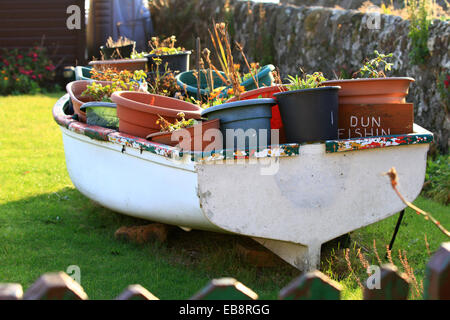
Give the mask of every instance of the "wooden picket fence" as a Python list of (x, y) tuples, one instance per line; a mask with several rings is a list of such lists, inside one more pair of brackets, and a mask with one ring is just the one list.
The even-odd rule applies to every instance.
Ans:
[[(21, 284), (0, 284), (0, 300), (17, 300), (21, 299), (28, 300), (86, 300), (88, 296), (79, 284), (64, 272), (50, 273), (42, 275), (24, 294)], [(330, 279), (319, 271), (314, 271), (303, 274), (280, 290), (278, 298), (282, 300), (340, 300), (341, 285)], [(431, 257), (426, 267), (424, 290), (424, 299), (441, 300), (450, 300), (450, 241), (442, 244), (438, 251)], [(404, 300), (408, 298), (410, 285), (403, 274), (399, 273), (396, 267), (390, 264), (381, 266), (380, 289), (374, 289), (364, 288), (363, 296), (365, 300)], [(189, 300), (242, 300), (257, 299), (259, 295), (238, 281), (232, 278), (213, 279), (209, 284), (192, 296)], [(146, 300), (158, 300), (158, 298), (140, 285), (131, 285), (115, 299), (118, 300), (129, 300), (133, 299)]]

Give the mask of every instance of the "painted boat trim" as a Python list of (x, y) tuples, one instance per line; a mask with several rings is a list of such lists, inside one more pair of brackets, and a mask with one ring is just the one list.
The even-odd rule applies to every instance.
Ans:
[[(69, 98), (68, 93), (58, 100), (53, 109), (53, 117), (58, 124), (72, 131), (89, 137), (96, 140), (106, 141), (140, 150), (140, 152), (147, 151), (162, 156), (173, 159), (179, 159), (183, 157), (183, 151), (177, 148), (161, 144), (106, 128), (86, 124), (78, 121), (77, 116), (64, 114), (63, 108)], [(326, 153), (330, 153), (354, 151), (397, 146), (420, 144), (430, 144), (433, 140), (433, 134), (427, 130), (414, 123), (413, 129), (414, 133), (402, 135), (379, 136), (366, 138), (357, 138), (338, 140), (329, 140), (325, 142)], [(226, 149), (218, 151), (206, 152), (197, 151), (189, 152), (192, 161), (197, 162), (205, 162), (221, 160), (234, 160), (254, 158), (286, 157), (297, 156), (300, 154), (301, 145), (294, 143), (290, 144), (275, 145), (259, 150), (234, 150)]]

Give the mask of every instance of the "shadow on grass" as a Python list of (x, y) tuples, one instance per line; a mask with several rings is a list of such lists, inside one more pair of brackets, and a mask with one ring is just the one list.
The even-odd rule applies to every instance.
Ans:
[[(27, 287), (43, 273), (55, 271), (65, 271), (68, 266), (74, 264), (80, 266), (85, 280), (82, 287), (89, 288), (88, 294), (98, 298), (112, 298), (118, 290), (132, 283), (139, 283), (143, 285), (156, 281), (154, 274), (149, 275), (149, 270), (156, 270), (157, 276), (168, 279), (176, 278), (183, 285), (183, 277), (187, 278), (184, 288), (185, 296), (173, 295), (173, 286), (169, 287), (170, 292), (164, 292), (159, 296), (171, 298), (186, 298), (197, 291), (211, 279), (221, 277), (234, 277), (258, 293), (261, 298), (276, 298), (279, 290), (301, 273), (274, 255), (274, 267), (257, 267), (246, 261), (238, 252), (238, 245), (248, 245), (249, 238), (233, 235), (194, 230), (187, 232), (175, 226), (170, 227), (168, 241), (164, 243), (152, 242), (142, 245), (119, 241), (114, 238), (114, 232), (121, 226), (145, 225), (153, 222), (122, 215), (107, 209), (90, 200), (73, 188), (65, 188), (58, 191), (0, 205), (0, 274), (3, 274), (0, 282), (18, 282)], [(107, 289), (99, 290), (100, 283), (109, 283), (114, 293)], [(252, 244), (266, 250), (256, 243)], [(118, 282), (112, 287), (111, 282)]]

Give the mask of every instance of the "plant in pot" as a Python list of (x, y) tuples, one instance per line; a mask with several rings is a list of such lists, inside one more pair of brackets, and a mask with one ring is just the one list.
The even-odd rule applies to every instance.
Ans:
[(217, 60), (220, 65), (220, 70), (211, 63), (210, 52), (206, 47), (202, 52), (203, 58), (198, 58), (199, 67), (195, 70), (187, 71), (177, 75), (177, 81), (181, 88), (186, 88), (186, 93), (191, 97), (198, 100), (205, 98), (214, 90), (218, 88), (223, 88), (222, 97), (227, 95), (226, 91), (232, 86), (232, 82), (236, 80), (229, 77), (233, 74), (238, 80), (240, 85), (246, 91), (265, 86), (271, 86), (274, 81), (273, 72), (276, 68), (271, 64), (261, 67), (256, 63), (249, 63), (243, 51), (242, 45), (236, 42), (235, 46), (240, 52), (248, 70), (245, 74), (241, 75), (239, 64), (229, 64), (230, 56), (226, 49), (221, 29), (226, 28), (225, 23), (218, 23), (214, 25), (213, 31), (209, 30), (211, 41), (215, 50)]
[(392, 58), (393, 54), (383, 54), (375, 50), (374, 53), (375, 57), (371, 59), (367, 59), (363, 65), (358, 71), (354, 73), (352, 79), (329, 80), (323, 83), (324, 86), (340, 86), (339, 98), (340, 104), (372, 104), (395, 103), (405, 103), (405, 99), (409, 89), (409, 85), (416, 80), (409, 77), (386, 77), (385, 73), (391, 70), (393, 64), (388, 62), (388, 58)]
[(338, 96), (339, 86), (320, 86), (326, 80), (321, 72), (316, 72), (302, 77), (296, 76), (288, 76), (287, 91), (280, 92), (273, 95), (278, 102), (279, 108), (284, 127), (287, 142), (294, 143), (299, 143), (314, 142), (332, 139), (337, 139), (338, 133)]
[(109, 37), (105, 45), (100, 47), (101, 54), (104, 60), (119, 59), (130, 58), (132, 54), (135, 50), (135, 46), (136, 42), (129, 39), (125, 37), (121, 37), (116, 41), (113, 40), (112, 37)]
[(173, 124), (160, 116), (157, 122), (161, 127), (161, 132), (154, 133), (147, 136), (147, 139), (160, 143), (172, 146), (177, 146), (186, 151), (210, 151), (207, 149), (215, 149), (217, 143), (221, 144), (218, 148), (222, 149), (222, 141), (211, 141), (213, 137), (218, 136), (213, 132), (209, 133), (208, 130), (212, 129), (216, 130), (220, 130), (220, 123), (219, 119), (204, 121), (192, 119), (186, 120), (184, 112), (177, 113), (177, 118)]
[(162, 60), (162, 65), (166, 67), (173, 72), (184, 72), (189, 70), (189, 59), (191, 52), (184, 49), (184, 48), (175, 46), (176, 41), (177, 41), (175, 36), (172, 36), (162, 40), (157, 37), (152, 37), (150, 41), (148, 42), (151, 50), (146, 56), (148, 61), (148, 68), (149, 72), (154, 72), (156, 68), (154, 58), (158, 58)]
[[(226, 97), (222, 92), (217, 96), (212, 95), (209, 100), (207, 108), (202, 111), (202, 116), (207, 116), (209, 120), (220, 119), (220, 125), (222, 134), (224, 138), (224, 146), (228, 149), (261, 149), (271, 144), (271, 132), (270, 121), (272, 114), (272, 106), (276, 104), (275, 99), (265, 98), (261, 98), (240, 100), (240, 95), (246, 90), (241, 84), (241, 79), (238, 71), (235, 66), (231, 50), (227, 29), (225, 23), (215, 24), (214, 31), (216, 36), (215, 43), (215, 47), (223, 48), (217, 51), (221, 55), (220, 61), (230, 84), (226, 91)], [(212, 70), (217, 70), (211, 62), (208, 56), (206, 60)], [(237, 101), (221, 103), (228, 100), (230, 95), (235, 97)]]
[(394, 55), (392, 53), (386, 55), (374, 50), (375, 57), (371, 59), (367, 59), (363, 65), (353, 76), (358, 78), (346, 80), (338, 80), (328, 81), (323, 84), (328, 85), (338, 85), (342, 88), (339, 93), (339, 121), (338, 138), (362, 138), (370, 136), (374, 136), (411, 133), (413, 131), (414, 113), (414, 107), (412, 103), (406, 103), (405, 99), (408, 92), (410, 83), (414, 81), (414, 78), (402, 77), (386, 77), (386, 73), (390, 71), (393, 64), (387, 61)]
[(172, 71), (167, 68), (167, 63), (164, 67), (164, 72), (160, 72), (162, 61), (162, 59), (158, 58), (153, 58), (155, 65), (155, 72), (151, 73), (148, 73), (147, 81), (148, 89), (148, 93), (158, 94), (170, 97), (176, 97), (181, 95), (182, 89), (178, 85), (173, 71)]
[(133, 57), (135, 42), (130, 40), (126, 38), (120, 37), (118, 41), (113, 41), (111, 37), (109, 37), (106, 46), (101, 47), (102, 60), (94, 60), (88, 63), (94, 69), (98, 70), (103, 71), (109, 68), (115, 68), (119, 70), (127, 70), (132, 72), (138, 70), (145, 70), (147, 59), (145, 58), (135, 58)]
[[(67, 85), (67, 90), (71, 98), (75, 114), (77, 114), (80, 121), (86, 122), (89, 124), (102, 125), (101, 114), (110, 119), (105, 123), (110, 123), (111, 119), (115, 112), (115, 105), (109, 104), (112, 102), (110, 98), (113, 92), (124, 90), (135, 91), (139, 90), (146, 91), (145, 80), (146, 74), (142, 70), (132, 73), (126, 70), (118, 71), (114, 69), (109, 69), (101, 73), (93, 70), (92, 74), (93, 80), (80, 80), (72, 82)], [(95, 104), (90, 104), (85, 106), (85, 103), (98, 102)], [(90, 113), (93, 117), (88, 117)]]

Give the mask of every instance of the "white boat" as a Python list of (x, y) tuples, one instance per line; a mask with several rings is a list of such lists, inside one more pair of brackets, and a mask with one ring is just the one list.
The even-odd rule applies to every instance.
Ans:
[(90, 126), (75, 120), (62, 112), (68, 99), (67, 94), (55, 104), (53, 111), (54, 118), (61, 128), (68, 172), (75, 187), (87, 197), (112, 210), (131, 216), (188, 228), (231, 233), (251, 237), (300, 270), (310, 270), (318, 267), (321, 245), (334, 238), (389, 217), (406, 208), (391, 188), (389, 178), (383, 174), (393, 167), (397, 169), (400, 181), (400, 190), (407, 200), (412, 201), (419, 195), (424, 181), (426, 165), (426, 155), (433, 138), (433, 134), (415, 124), (413, 134), (329, 141), (323, 143), (300, 145), (293, 144), (277, 146), (258, 152), (235, 152), (231, 159), (224, 160), (224, 152), (208, 155), (193, 153), (183, 155), (175, 148), (155, 143), (108, 129)]

